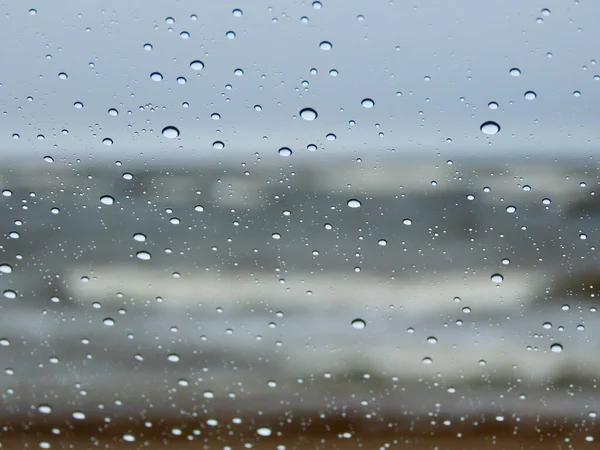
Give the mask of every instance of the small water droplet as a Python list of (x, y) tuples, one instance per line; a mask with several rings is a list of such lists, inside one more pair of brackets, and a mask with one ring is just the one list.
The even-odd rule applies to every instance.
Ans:
[(366, 323), (363, 319), (357, 318), (358, 319), (354, 319), (351, 323), (352, 327), (356, 329), (363, 329), (366, 327)]
[(109, 115), (113, 116), (117, 116), (119, 114), (117, 109), (113, 108), (112, 108), (108, 110)]
[(408, 218), (407, 218), (403, 220), (403, 224), (407, 226), (413, 225), (412, 224), (412, 220)]
[(147, 238), (146, 235), (145, 235), (141, 233), (137, 233), (133, 235), (133, 239), (138, 242), (145, 242)]
[(583, 233), (582, 232), (579, 236), (580, 240), (587, 240), (587, 235)]
[(508, 265), (510, 264), (510, 260), (507, 258), (503, 258), (501, 261), (502, 264), (504, 265)]
[(356, 199), (351, 199), (347, 201), (347, 205), (351, 208), (358, 208), (362, 206), (362, 204), (360, 200)]
[(51, 414), (52, 412), (52, 408), (50, 405), (46, 404), (42, 404), (38, 406), (38, 411), (43, 414)]
[(499, 105), (498, 103), (493, 101), (493, 102), (488, 103), (488, 108), (490, 109), (494, 109), (492, 110), (498, 109)]
[(180, 133), (179, 129), (173, 126), (168, 126), (164, 128), (163, 128), (162, 132), (163, 136), (170, 139), (177, 138), (180, 134)]
[(435, 336), (431, 336), (427, 338), (427, 342), (430, 344), (436, 344), (438, 341), (436, 337)]
[(431, 365), (433, 362), (432, 358), (428, 357), (424, 357), (422, 360), (422, 364), (429, 365)]
[(283, 147), (278, 150), (278, 154), (281, 156), (287, 157), (292, 155), (292, 151), (290, 148), (286, 147)]
[(330, 141), (333, 141), (337, 139), (335, 138), (337, 138), (335, 134), (331, 133), (330, 133), (326, 135), (326, 139)]
[(236, 17), (241, 17), (243, 15), (243, 11), (240, 9), (234, 9), (232, 12), (233, 16)]
[(226, 37), (229, 39), (234, 39), (236, 36), (235, 32), (230, 30), (226, 32)]
[(74, 105), (75, 108), (78, 109), (82, 109), (84, 105), (83, 104), (82, 102), (75, 102)]
[(84, 413), (81, 411), (75, 411), (72, 413), (72, 417), (77, 420), (84, 420), (86, 417), (85, 413)]
[(179, 362), (180, 360), (180, 359), (179, 355), (172, 353), (167, 356), (168, 361), (173, 362)]
[(513, 205), (510, 205), (506, 207), (506, 212), (511, 213), (511, 214), (516, 212), (517, 208)]
[(110, 138), (104, 138), (102, 142), (105, 145), (109, 146), (113, 145), (113, 140)]
[(131, 434), (124, 434), (122, 437), (124, 441), (129, 442), (134, 442), (135, 440), (135, 436)]
[(309, 121), (315, 120), (318, 116), (318, 114), (315, 109), (309, 108), (305, 108), (300, 111), (300, 115), (302, 119)]
[(378, 245), (381, 246), (387, 246), (387, 241), (385, 239), (381, 239), (378, 241)]
[(103, 320), (103, 324), (108, 327), (111, 327), (115, 325), (115, 323), (114, 319), (110, 318), (106, 318)]
[(152, 72), (154, 73), (151, 73), (150, 77), (152, 81), (158, 82), (163, 80), (163, 77), (161, 73), (157, 72)]
[(148, 52), (152, 50), (153, 48), (152, 44), (148, 43), (147, 43), (143, 45), (144, 50), (148, 51)]
[(68, 77), (67, 73), (63, 72), (62, 72), (58, 74), (58, 78), (62, 80), (67, 80), (68, 78)]
[(574, 91), (573, 94), (573, 96), (578, 98), (579, 97), (581, 96), (581, 92), (579, 91)]
[(275, 240), (277, 240), (281, 239), (281, 235), (278, 233), (273, 233), (271, 237)]
[(215, 398), (214, 397), (214, 393), (212, 391), (208, 391), (208, 390), (203, 392), (203, 397), (209, 399)]
[(484, 123), (480, 126), (480, 130), (485, 134), (489, 135), (493, 135), (497, 134), (500, 130), (500, 125), (497, 123), (493, 121), (488, 121)]
[(219, 150), (220, 150), (224, 149), (225, 145), (222, 141), (214, 141), (212, 145), (214, 149)]
[(551, 10), (547, 8), (545, 8), (541, 10), (541, 14), (546, 17), (551, 15)]

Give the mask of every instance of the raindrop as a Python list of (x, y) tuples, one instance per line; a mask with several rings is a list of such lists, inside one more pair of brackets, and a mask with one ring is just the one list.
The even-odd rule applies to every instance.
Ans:
[(68, 75), (64, 72), (62, 72), (58, 74), (58, 78), (62, 80), (66, 80), (68, 79)]
[(510, 264), (510, 260), (507, 258), (503, 258), (501, 261), (502, 264), (504, 265), (508, 265)]
[(278, 233), (273, 233), (271, 237), (275, 240), (277, 240), (281, 239), (281, 235)]
[(387, 245), (387, 241), (385, 239), (381, 239), (378, 241), (378, 245), (381, 246), (385, 246)]
[(203, 69), (204, 68), (204, 64), (202, 61), (198, 60), (195, 60), (190, 63), (190, 68), (196, 71), (199, 71)]
[(320, 49), (323, 50), (327, 51), (331, 49), (332, 48), (332, 44), (328, 41), (322, 41), (319, 45)]
[(511, 214), (516, 212), (516, 207), (514, 205), (510, 205), (506, 207), (506, 212), (510, 213)]
[(537, 96), (537, 94), (533, 91), (528, 91), (524, 93), (524, 98), (528, 100), (534, 100)]
[(574, 91), (573, 94), (574, 97), (579, 97), (581, 96), (581, 92), (579, 91)]
[(307, 146), (307, 150), (313, 152), (317, 150), (317, 146), (314, 144), (310, 144), (308, 145)]
[(151, 51), (153, 48), (152, 44), (148, 43), (146, 43), (145, 45), (144, 43), (143, 49), (147, 51)]
[(363, 329), (366, 327), (366, 323), (363, 319), (357, 318), (358, 319), (354, 319), (351, 323), (352, 327), (356, 329)]
[(3, 292), (3, 296), (6, 298), (10, 299), (14, 299), (17, 297), (17, 293), (13, 290), (6, 290)]
[(174, 354), (169, 354), (167, 357), (168, 361), (172, 362), (176, 362), (180, 361), (180, 359), (179, 355), (172, 353)]
[(292, 155), (292, 151), (290, 148), (286, 147), (283, 147), (278, 150), (278, 154), (281, 156), (288, 157)]
[(237, 36), (236, 35), (234, 31), (227, 31), (226, 33), (226, 37), (229, 39), (233, 39)]
[(37, 10), (32, 8), (32, 9), (29, 10), (29, 14), (33, 16), (37, 15), (38, 11), (37, 13)]
[(12, 272), (12, 266), (11, 266), (8, 264), (1, 264), (0, 267), (0, 273), (7, 274), (13, 273)]
[(214, 397), (214, 393), (212, 391), (208, 391), (208, 390), (203, 392), (203, 397), (209, 399), (215, 398)]
[(109, 115), (113, 116), (117, 116), (119, 114), (117, 109), (112, 108), (108, 110)]
[(200, 212), (204, 211), (204, 207), (200, 205), (196, 205), (194, 208), (194, 209), (196, 212)]
[(373, 100), (369, 98), (366, 98), (361, 101), (361, 105), (365, 108), (372, 108), (375, 104)]
[(186, 84), (187, 81), (185, 77), (179, 77), (175, 80), (179, 83), (177, 84)]
[(305, 120), (310, 121), (315, 120), (318, 116), (317, 111), (311, 108), (305, 108), (300, 111), (300, 116)]
[(347, 201), (347, 205), (351, 208), (358, 208), (362, 206), (362, 202), (357, 199), (351, 199)]
[(133, 239), (138, 242), (145, 242), (147, 238), (146, 235), (145, 235), (141, 233), (137, 233), (133, 235)]
[(124, 434), (122, 438), (123, 438), (124, 441), (129, 442), (134, 442), (136, 437), (131, 434)]
[(177, 138), (180, 134), (180, 133), (179, 129), (173, 126), (168, 126), (164, 128), (163, 128), (162, 132), (163, 136), (170, 139)]
[(522, 74), (521, 73), (520, 69), (516, 68), (511, 68), (509, 72), (511, 76), (518, 77)]
[(243, 11), (240, 9), (234, 9), (232, 12), (233, 16), (236, 17), (241, 17), (243, 15)]
[(43, 404), (38, 406), (38, 411), (43, 414), (51, 414), (52, 412), (52, 408), (50, 405), (46, 404)]
[(488, 103), (488, 105), (489, 110), (490, 109), (494, 109), (492, 110), (498, 109), (499, 106), (497, 102), (492, 102)]
[(412, 220), (408, 218), (407, 218), (403, 220), (403, 224), (407, 226), (413, 225), (412, 224)]
[(106, 318), (103, 320), (103, 324), (108, 327), (111, 327), (115, 325), (115, 323), (114, 319), (110, 318)]
[(587, 235), (583, 233), (582, 232), (579, 236), (580, 240), (587, 240)]
[(211, 116), (212, 119), (216, 121), (220, 120), (221, 118), (220, 114), (216, 113), (212, 113)]
[(504, 280), (504, 278), (502, 274), (496, 273), (491, 276), (491, 280), (495, 283), (502, 283)]
[(151, 258), (151, 254), (148, 252), (144, 251), (140, 251), (136, 253), (136, 257), (141, 260), (146, 261), (150, 260)]
[(109, 146), (113, 145), (113, 140), (110, 138), (104, 138), (102, 142), (105, 145)]
[(151, 73), (150, 77), (152, 81), (158, 82), (163, 80), (163, 77), (161, 73), (157, 72), (152, 72), (154, 73)]
[(551, 13), (550, 9), (546, 8), (545, 8), (541, 10), (541, 14), (546, 17), (551, 15)]
[(82, 102), (75, 102), (74, 105), (75, 108), (78, 109), (82, 109), (84, 105), (83, 104)]
[(270, 436), (272, 433), (272, 429), (266, 426), (262, 426), (257, 429), (257, 434), (261, 436), (266, 437)]
[(105, 205), (111, 205), (114, 203), (114, 199), (113, 197), (108, 195), (105, 195), (100, 198), (100, 202)]
[(563, 351), (563, 347), (561, 344), (555, 343), (550, 346), (551, 351), (557, 353), (559, 353)]
[(488, 122), (484, 122), (480, 127), (480, 130), (485, 134), (492, 135), (497, 134), (500, 130), (500, 125), (493, 121), (486, 121)]
[(190, 36), (189, 32), (185, 31), (182, 31), (180, 34), (181, 39), (188, 40)]
[(431, 336), (427, 338), (427, 342), (430, 344), (436, 344), (438, 341), (436, 337), (435, 336)]
[(422, 360), (422, 364), (429, 365), (431, 365), (433, 362), (432, 358), (428, 357), (424, 357)]
[(542, 201), (543, 205), (549, 206), (552, 202), (550, 198), (544, 198)]
[(326, 139), (330, 141), (332, 141), (336, 140), (336, 135), (332, 133), (330, 133), (326, 135)]
[(224, 143), (221, 141), (214, 141), (212, 145), (214, 149), (221, 150), (225, 147)]
[(77, 420), (83, 420), (87, 417), (86, 416), (82, 411), (75, 411), (72, 413), (72, 417)]

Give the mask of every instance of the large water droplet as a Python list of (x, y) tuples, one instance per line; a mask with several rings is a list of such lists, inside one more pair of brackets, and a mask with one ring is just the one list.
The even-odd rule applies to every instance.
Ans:
[(328, 41), (322, 41), (319, 46), (321, 50), (325, 50), (326, 51), (331, 50), (332, 46), (333, 47), (331, 43)]
[(190, 63), (190, 68), (194, 70), (199, 71), (203, 69), (204, 68), (204, 64), (202, 61), (198, 60), (195, 60)]
[(305, 120), (310, 121), (314, 120), (318, 117), (318, 113), (314, 109), (310, 108), (305, 108), (300, 111), (300, 116)]
[(104, 138), (102, 142), (105, 145), (109, 146), (113, 145), (114, 142), (113, 141), (111, 138)]
[(283, 147), (278, 150), (278, 154), (281, 156), (287, 157), (292, 155), (292, 151), (290, 148), (286, 147)]
[(12, 273), (12, 266), (11, 266), (8, 264), (1, 264), (0, 267), (0, 273), (2, 273), (7, 274)]
[(180, 134), (180, 133), (179, 129), (173, 126), (168, 126), (164, 128), (163, 128), (162, 132), (163, 136), (170, 139), (177, 138)]
[(257, 434), (261, 436), (266, 437), (270, 436), (272, 433), (272, 429), (266, 426), (262, 426), (257, 429)]
[(502, 274), (496, 273), (491, 276), (491, 280), (496, 283), (502, 283), (504, 280), (504, 278)]
[(361, 207), (362, 203), (357, 199), (351, 199), (347, 201), (347, 205), (351, 208), (357, 208)]
[(150, 76), (151, 80), (154, 81), (158, 82), (163, 80), (163, 77), (161, 73), (157, 72), (152, 72)]
[(552, 352), (559, 353), (563, 351), (563, 347), (562, 345), (558, 343), (553, 343), (550, 348)]
[(140, 251), (136, 253), (136, 257), (141, 260), (146, 261), (150, 260), (151, 258), (151, 254), (148, 252), (144, 251)]
[(372, 108), (375, 104), (373, 100), (369, 98), (366, 98), (361, 101), (361, 105), (365, 108)]
[(522, 74), (521, 73), (520, 69), (516, 68), (511, 68), (509, 72), (511, 76), (518, 77)]
[(84, 413), (81, 411), (75, 411), (72, 413), (72, 417), (77, 420), (84, 420), (86, 417), (85, 413)]
[(105, 205), (111, 205), (114, 203), (114, 199), (112, 196), (108, 195), (105, 195), (100, 198), (100, 202)]
[(225, 147), (224, 143), (221, 141), (214, 141), (212, 145), (214, 149), (221, 150)]
[(38, 411), (43, 414), (51, 414), (52, 412), (52, 408), (50, 405), (46, 404), (42, 404), (38, 406)]
[(528, 100), (534, 100), (537, 96), (537, 94), (533, 91), (528, 91), (524, 93), (524, 98)]
[(146, 235), (145, 235), (141, 233), (137, 233), (133, 235), (134, 240), (138, 242), (145, 242), (147, 238)]
[(497, 123), (493, 121), (486, 121), (488, 122), (485, 122), (480, 126), (480, 130), (485, 134), (492, 135), (497, 134), (500, 130), (500, 125)]
[(366, 323), (363, 319), (357, 318), (358, 319), (354, 319), (351, 323), (352, 327), (356, 329), (363, 329), (366, 327)]

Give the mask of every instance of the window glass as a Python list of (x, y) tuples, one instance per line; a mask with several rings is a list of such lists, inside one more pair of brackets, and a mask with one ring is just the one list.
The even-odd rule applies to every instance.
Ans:
[(596, 2), (438, 1), (132, 1), (5, 2), (0, 8), (0, 155), (0, 448), (348, 449), (353, 448), (591, 448), (597, 443), (598, 375), (600, 368), (596, 345), (598, 294), (600, 75)]

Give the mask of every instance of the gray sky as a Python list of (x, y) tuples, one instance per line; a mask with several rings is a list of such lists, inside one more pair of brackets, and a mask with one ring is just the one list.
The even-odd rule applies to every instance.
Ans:
[[(120, 159), (140, 163), (154, 159), (183, 160), (193, 163), (216, 159), (251, 160), (258, 151), (263, 159), (278, 158), (277, 149), (290, 146), (293, 160), (319, 161), (329, 156), (345, 158), (391, 155), (391, 148), (402, 154), (454, 157), (469, 155), (595, 154), (600, 139), (600, 81), (593, 78), (600, 73), (600, 32), (594, 22), (600, 13), (600, 3), (590, 1), (574, 2), (469, 1), (457, 2), (323, 1), (319, 10), (309, 2), (238, 1), (233, 2), (63, 1), (51, 5), (43, 2), (8, 2), (0, 7), (1, 106), (0, 143), (5, 158), (16, 156), (20, 162), (37, 161), (50, 154), (57, 161)], [(478, 129), (487, 120), (499, 122), (501, 133), (488, 137)], [(305, 121), (297, 115), (304, 106), (313, 108), (320, 114), (315, 121)], [(182, 132), (178, 139), (166, 139), (160, 131), (169, 124)], [(195, 59), (206, 64), (201, 71), (193, 71), (189, 65)], [(362, 98), (373, 98), (375, 106), (369, 109), (360, 106)], [(538, 94), (534, 101), (523, 98), (526, 90)], [(320, 48), (322, 40), (334, 45), (328, 52)], [(154, 71), (165, 77), (159, 82), (150, 80)], [(517, 78), (508, 73), (515, 66), (522, 71)], [(312, 142), (319, 147), (314, 154), (305, 149)], [(225, 149), (214, 150), (214, 141), (223, 141)], [(107, 137), (115, 141), (111, 147), (101, 144)], [(244, 11), (240, 18), (231, 13), (236, 7)], [(493, 100), (500, 105), (495, 111), (487, 107)], [(119, 116), (109, 116), (108, 109), (117, 108)], [(336, 135), (336, 141), (326, 140), (328, 132)], [(226, 36), (228, 30), (237, 33), (233, 40)], [(84, 103), (83, 109), (74, 108), (75, 101)], [(180, 32), (189, 32), (189, 39), (181, 39)], [(179, 84), (176, 77), (186, 77), (186, 84)], [(221, 120), (212, 120), (212, 113), (219, 113)], [(69, 76), (65, 81), (58, 76), (62, 71)], [(152, 44), (152, 51), (143, 50), (146, 43)], [(243, 68), (242, 77), (233, 72)]]

